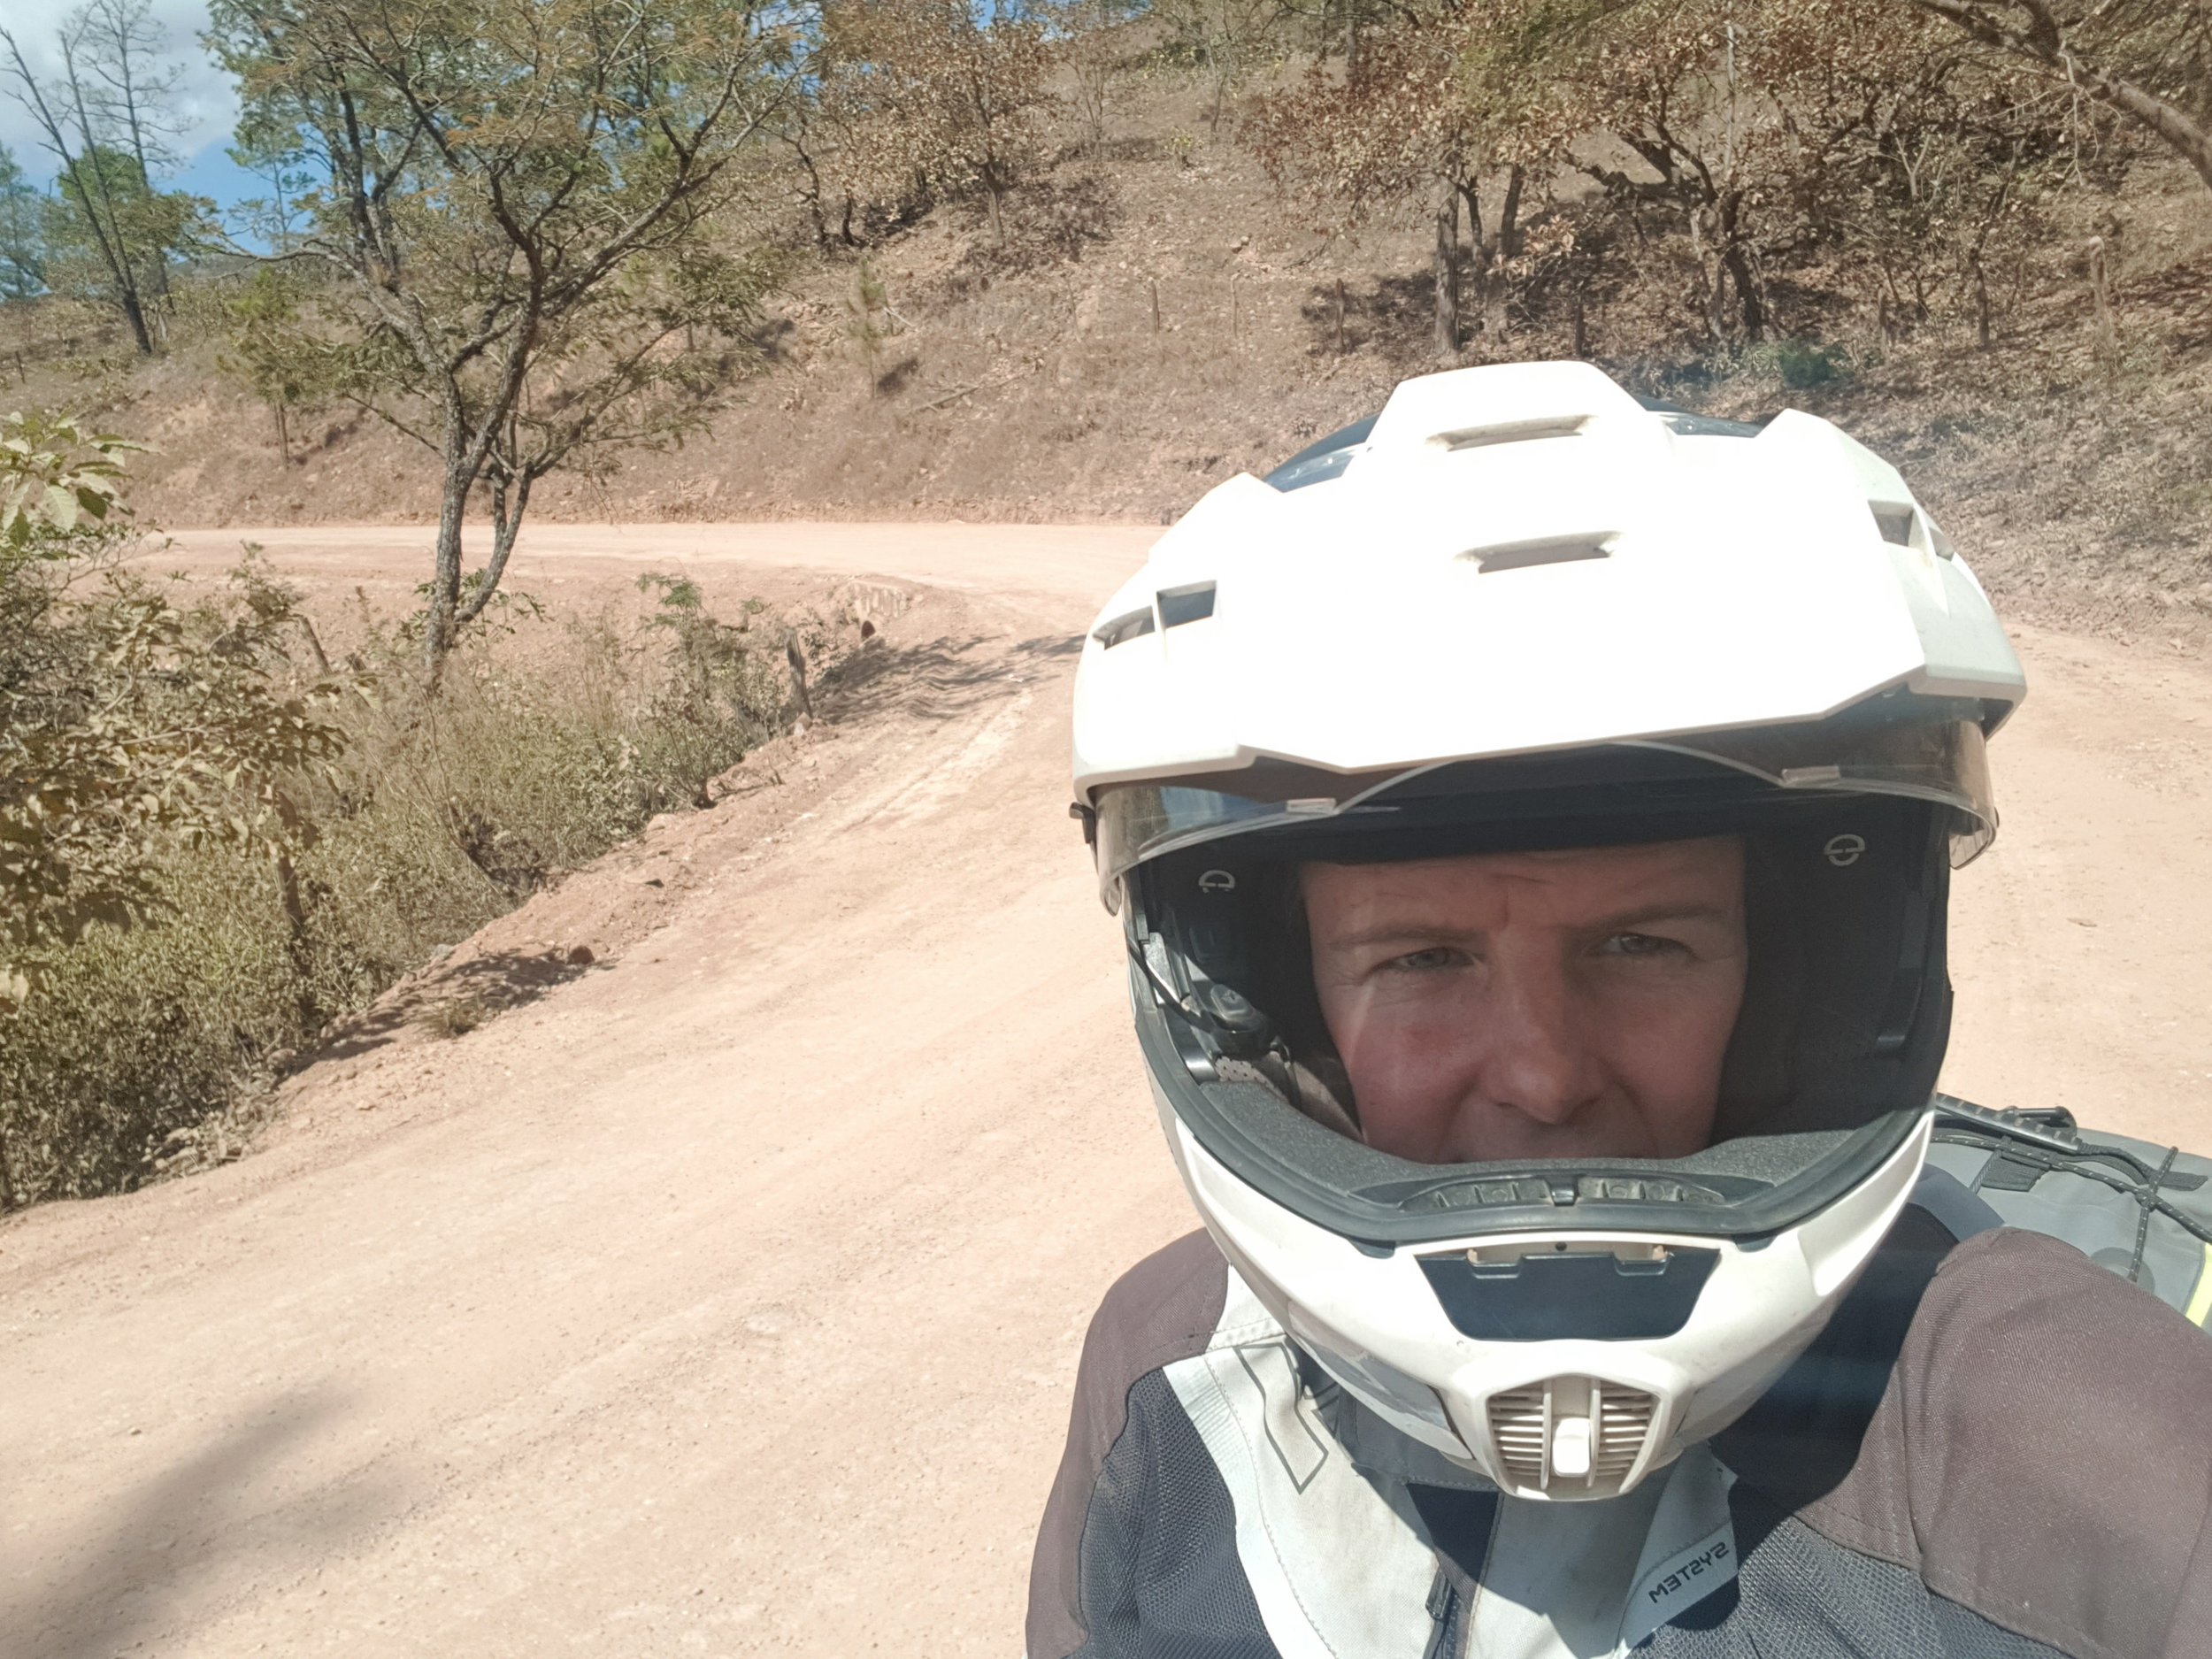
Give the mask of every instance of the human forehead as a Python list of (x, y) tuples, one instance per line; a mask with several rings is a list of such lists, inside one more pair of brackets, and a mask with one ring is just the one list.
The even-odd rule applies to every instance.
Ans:
[(1731, 903), (1741, 894), (1743, 860), (1741, 837), (1722, 836), (1688, 841), (1583, 849), (1467, 855), (1387, 863), (1349, 864), (1311, 863), (1301, 866), (1300, 879), (1310, 909), (1337, 913), (1388, 911), (1445, 918), (1460, 911), (1536, 904), (1547, 910), (1611, 910), (1664, 902)]

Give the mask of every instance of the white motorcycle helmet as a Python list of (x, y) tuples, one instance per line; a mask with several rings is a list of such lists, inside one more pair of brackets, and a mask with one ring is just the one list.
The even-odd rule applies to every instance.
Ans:
[[(1385, 1420), (1524, 1498), (1616, 1496), (1739, 1417), (1818, 1333), (1895, 1218), (1920, 1174), (1950, 1011), (1944, 949), (1947, 876), (1995, 833), (1983, 744), (2024, 696), (2023, 672), (1980, 587), (1893, 468), (1827, 422), (1793, 411), (1755, 428), (1645, 405), (1591, 365), (1555, 362), (1469, 369), (1405, 381), (1379, 417), (1295, 457), (1268, 481), (1240, 475), (1198, 503), (1107, 605), (1086, 644), (1074, 698), (1075, 789), (1107, 902), (1125, 920), (1137, 1030), (1171, 1149), (1202, 1220), (1250, 1289), (1318, 1366)], [(1363, 1143), (1348, 1081), (1320, 1016), (1296, 898), (1299, 865), (1671, 841), (1724, 833), (1745, 837), (1750, 965), (1709, 1147), (1678, 1159), (1548, 1158), (1446, 1165), (1411, 1163)]]

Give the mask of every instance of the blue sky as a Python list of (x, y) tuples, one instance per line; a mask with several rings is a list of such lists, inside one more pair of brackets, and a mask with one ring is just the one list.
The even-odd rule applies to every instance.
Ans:
[[(265, 192), (257, 180), (236, 169), (225, 154), (235, 116), (234, 89), (198, 46), (196, 36), (206, 21), (204, 0), (152, 0), (152, 14), (165, 30), (170, 56), (185, 70), (179, 93), (183, 129), (173, 146), (182, 165), (165, 183), (213, 198), (221, 205)], [(4, 0), (5, 25), (15, 35), (37, 72), (50, 68), (56, 29), (79, 0)], [(54, 163), (40, 143), (36, 127), (29, 114), (0, 88), (0, 142), (7, 145), (29, 176), (42, 184), (51, 179)]]

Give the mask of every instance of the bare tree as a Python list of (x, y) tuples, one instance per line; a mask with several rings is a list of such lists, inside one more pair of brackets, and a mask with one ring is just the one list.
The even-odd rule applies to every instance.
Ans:
[(2169, 145), (2212, 189), (2212, 7), (2199, 0), (1909, 0), (1922, 11), (1952, 24), (1988, 50), (2032, 66), (2118, 113)]
[(177, 67), (165, 59), (165, 36), (143, 0), (96, 0), (66, 17), (56, 35), (58, 72), (44, 76), (35, 71), (17, 35), (0, 27), (9, 95), (31, 115), (56, 167), (60, 198), (100, 273), (103, 296), (122, 314), (142, 356), (156, 350), (150, 308), (167, 294), (169, 260), (188, 235), (193, 210), (188, 199), (155, 189), (155, 171), (171, 159), (165, 142), (173, 131)]
[(1540, 0), (1484, 0), (1479, 4), (1404, 12), (1367, 29), (1356, 58), (1339, 67), (1317, 60), (1300, 84), (1258, 99), (1245, 132), (1274, 180), (1299, 190), (1322, 217), (1356, 226), (1382, 210), (1416, 206), (1433, 219), (1432, 334), (1440, 357), (1458, 352), (1462, 336), (1463, 271), (1470, 265), (1486, 333), (1501, 339), (1507, 330), (1507, 266), (1519, 255), (1525, 182), (1532, 173), (1555, 163), (1574, 127), (1575, 111), (1557, 99), (1550, 58), (1571, 50), (1580, 25)]
[(1219, 140), (1229, 94), (1265, 61), (1285, 11), (1280, 0), (1154, 0), (1150, 13), (1165, 26), (1168, 40), (1203, 73), (1210, 89), (1209, 127), (1211, 137)]
[(168, 58), (166, 31), (152, 15), (149, 0), (94, 0), (81, 15), (88, 71), (104, 88), (96, 96), (109, 127), (121, 135), (143, 181), (150, 188), (157, 165), (174, 165), (174, 154), (170, 146), (179, 132), (173, 108), (182, 65)]
[(1101, 150), (1106, 142), (1109, 108), (1127, 73), (1132, 50), (1125, 31), (1133, 11), (1128, 0), (1069, 0), (1057, 10), (1064, 38), (1064, 53), (1073, 87), (1073, 103), (1093, 150)]
[(981, 17), (964, 0), (841, 0), (826, 12), (820, 105), (842, 138), (836, 167), (850, 197), (874, 204), (897, 204), (921, 196), (981, 193), (995, 242), (1005, 242), (1005, 199), (1039, 160), (1041, 116), (1057, 102), (1048, 82), (1056, 50), (1038, 19), (1025, 16)]
[[(325, 383), (421, 442), (439, 457), (441, 504), (422, 647), (433, 685), (458, 630), (481, 613), (497, 591), (537, 481), (557, 468), (602, 465), (626, 447), (673, 442), (701, 421), (755, 311), (762, 269), (712, 245), (710, 216), (735, 183), (733, 166), (792, 96), (789, 34), (761, 0), (215, 0), (210, 43), (246, 91), (242, 139), (273, 155), (289, 134), (319, 186), (308, 203), (313, 224), (288, 255), (329, 273), (328, 302), (296, 334), (303, 353), (319, 353)], [(481, 483), (489, 497), (495, 534), (486, 564), (465, 576), (461, 533), (472, 495)]]

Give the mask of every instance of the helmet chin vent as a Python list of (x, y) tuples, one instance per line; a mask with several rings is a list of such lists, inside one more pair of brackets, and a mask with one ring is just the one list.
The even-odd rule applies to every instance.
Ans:
[(1620, 1492), (1642, 1457), (1657, 1411), (1657, 1400), (1647, 1393), (1585, 1376), (1564, 1376), (1493, 1394), (1488, 1403), (1488, 1421), (1501, 1469), (1522, 1494), (1575, 1498), (1612, 1496)]

